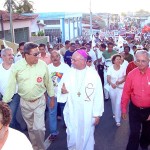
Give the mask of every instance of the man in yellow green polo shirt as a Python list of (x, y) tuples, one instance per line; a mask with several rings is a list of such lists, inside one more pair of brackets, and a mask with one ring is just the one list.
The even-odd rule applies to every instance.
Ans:
[(24, 45), (24, 52), (25, 58), (17, 62), (12, 69), (11, 75), (9, 80), (8, 82), (8, 86), (5, 93), (3, 97), (3, 101), (7, 103), (10, 102), (16, 88), (16, 83), (18, 86), (18, 93), (21, 97), (20, 101), (20, 105), (22, 113), (22, 115), (26, 123), (27, 123), (29, 136), (34, 150), (45, 150), (44, 144), (45, 130), (45, 123), (44, 119), (46, 104), (44, 93), (47, 91), (48, 95), (51, 97), (51, 101), (50, 106), (52, 109), (54, 106), (54, 92), (53, 85), (51, 79), (52, 78), (49, 78), (48, 68), (46, 64), (46, 63), (41, 60), (38, 59), (39, 52), (38, 45), (30, 42)]

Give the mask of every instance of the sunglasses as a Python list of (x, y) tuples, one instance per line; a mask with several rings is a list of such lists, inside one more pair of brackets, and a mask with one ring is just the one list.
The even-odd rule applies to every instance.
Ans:
[(93, 61), (89, 60), (87, 62), (91, 63)]
[(31, 54), (27, 54), (30, 55), (37, 57), (40, 53), (41, 52), (39, 52)]

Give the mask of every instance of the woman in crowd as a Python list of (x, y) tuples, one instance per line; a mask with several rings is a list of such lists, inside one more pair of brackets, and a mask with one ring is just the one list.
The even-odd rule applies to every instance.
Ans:
[[(136, 61), (131, 61), (128, 65), (126, 69), (126, 76), (127, 76), (129, 72), (136, 68), (137, 68), (137, 64)], [(135, 56), (136, 52), (135, 50), (134, 54)]]
[(108, 84), (110, 85), (109, 89), (109, 93), (112, 105), (113, 117), (115, 118), (116, 124), (118, 127), (122, 124), (120, 124), (121, 118), (121, 97), (123, 89), (125, 78), (126, 71), (124, 67), (121, 67), (121, 55), (117, 54), (116, 54), (112, 56), (112, 61), (113, 65), (108, 68), (107, 77)]
[(29, 141), (26, 136), (22, 133), (16, 130), (9, 127), (9, 126), (11, 119), (11, 112), (9, 106), (5, 103), (1, 101), (0, 102), (0, 149), (3, 150), (33, 150), (31, 143)]
[(130, 51), (130, 47), (129, 46), (125, 46), (124, 49), (124, 58), (127, 62), (128, 60), (128, 63), (134, 60), (133, 55), (129, 53)]

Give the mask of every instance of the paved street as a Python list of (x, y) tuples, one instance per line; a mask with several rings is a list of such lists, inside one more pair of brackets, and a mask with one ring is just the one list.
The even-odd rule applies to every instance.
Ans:
[[(96, 127), (95, 134), (95, 149), (93, 150), (125, 150), (128, 139), (129, 131), (128, 120), (122, 120), (121, 125), (121, 127), (116, 127), (115, 122), (115, 121), (112, 116), (111, 103), (110, 101), (106, 102), (105, 103), (105, 110), (103, 116), (101, 119), (100, 124)], [(65, 130), (62, 126), (60, 121), (58, 121), (58, 124), (59, 134), (56, 141), (50, 144), (48, 140), (46, 140), (46, 145), (50, 145), (48, 148), (48, 150), (67, 150), (66, 134)], [(49, 135), (48, 126), (48, 119), (46, 122), (46, 137), (50, 136)], [(28, 133), (26, 132), (25, 132), (26, 134)], [(139, 150), (141, 150), (140, 147)], [(23, 123), (22, 124), (23, 126)]]
[[(127, 143), (129, 131), (128, 126), (128, 120), (124, 121), (123, 119), (121, 127), (116, 127), (115, 122), (112, 116), (111, 105), (110, 101), (107, 102), (105, 102), (105, 111), (101, 120), (100, 124), (96, 127), (95, 134), (95, 150), (125, 150), (126, 145)], [(67, 150), (66, 137), (65, 129), (59, 124), (59, 131), (60, 133), (56, 141), (51, 144), (48, 150)]]

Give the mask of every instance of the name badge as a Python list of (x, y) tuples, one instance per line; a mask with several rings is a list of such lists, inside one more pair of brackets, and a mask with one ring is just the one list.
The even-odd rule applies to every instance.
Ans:
[(37, 80), (38, 83), (42, 82), (42, 77), (38, 77)]

